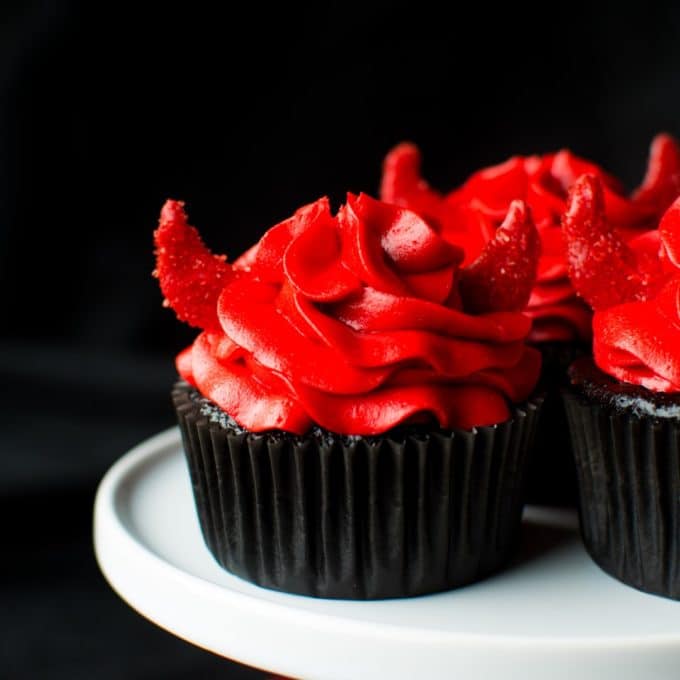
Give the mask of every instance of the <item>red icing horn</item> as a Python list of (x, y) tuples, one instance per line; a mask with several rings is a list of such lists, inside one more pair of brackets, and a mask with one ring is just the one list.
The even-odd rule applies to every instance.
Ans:
[(438, 192), (431, 188), (427, 182), (421, 175), (421, 155), (417, 146), (409, 142), (403, 142), (395, 147), (389, 152), (384, 161), (380, 192), (380, 199), (385, 202), (406, 207), (422, 215), (430, 221), (436, 224), (443, 208), (442, 204), (444, 199)]
[(231, 265), (226, 263), (226, 256), (212, 254), (203, 243), (196, 229), (188, 224), (183, 202), (167, 200), (162, 209), (158, 229), (153, 233), (156, 247), (156, 269), (154, 274), (159, 280), (161, 289), (166, 299), (164, 304), (172, 308), (179, 319), (193, 326), (210, 331), (221, 330), (217, 314), (217, 300), (226, 283), (233, 275)]
[(648, 203), (656, 207), (659, 214), (666, 210), (680, 194), (680, 145), (671, 135), (663, 133), (656, 136), (651, 144), (647, 171), (643, 182), (633, 195), (634, 200), (641, 203)]
[(428, 185), (421, 177), (420, 169), (421, 165), (421, 155), (417, 146), (408, 142), (403, 142), (390, 151), (384, 160), (381, 187), (381, 199), (387, 202), (394, 203), (405, 193), (409, 194)]
[(660, 236), (666, 253), (669, 259), (676, 268), (680, 268), (680, 198), (679, 196), (664, 215), (660, 223), (659, 228)]
[(483, 313), (501, 311), (521, 311), (526, 307), (536, 276), (540, 247), (539, 238), (531, 216), (530, 210), (524, 201), (516, 200), (511, 202), (506, 218), (497, 230), (493, 239), (487, 243), (477, 260), (461, 272), (460, 289), (464, 310), (475, 313)]
[(575, 289), (595, 310), (630, 301), (647, 299), (657, 289), (661, 276), (658, 264), (637, 257), (635, 252), (628, 247), (619, 233), (607, 220), (602, 187), (598, 178), (592, 175), (582, 175), (574, 184), (570, 193), (567, 209), (563, 217), (562, 228), (567, 244), (567, 261), (570, 278)]

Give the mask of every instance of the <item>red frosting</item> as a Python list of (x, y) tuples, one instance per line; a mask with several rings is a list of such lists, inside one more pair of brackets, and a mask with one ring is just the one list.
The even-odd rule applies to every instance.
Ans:
[(593, 350), (595, 362), (601, 370), (622, 381), (639, 385), (658, 392), (680, 392), (680, 223), (680, 197), (666, 211), (658, 227), (641, 233), (627, 243), (609, 219), (601, 184), (595, 176), (585, 175), (577, 180), (572, 190), (564, 220), (564, 232), (568, 245), (569, 272), (575, 288), (594, 309), (593, 326)]
[(307, 206), (273, 228), (232, 266), (207, 251), (194, 228), (188, 225), (181, 202), (167, 201), (155, 236), (160, 284), (167, 301), (182, 320), (204, 329), (192, 346), (177, 356), (178, 373), (249, 431), (282, 430), (302, 434), (315, 424), (342, 434), (378, 434), (404, 422), (436, 421), (441, 428), (469, 428), (501, 422), (509, 417), (509, 404), (524, 401), (536, 385), (540, 366), (539, 353), (523, 344), (531, 324), (522, 312), (533, 284), (538, 258), (538, 239), (527, 207), (519, 201), (511, 204), (506, 218), (496, 234), (470, 266), (461, 267), (467, 253), (442, 237), (416, 213), (363, 196), (351, 196), (335, 217), (326, 198)]
[(510, 201), (521, 198), (530, 206), (540, 235), (542, 248), (537, 279), (526, 310), (533, 320), (531, 340), (537, 342), (556, 340), (589, 339), (591, 334), (591, 311), (576, 295), (568, 277), (564, 244), (559, 223), (565, 210), (568, 190), (581, 174), (591, 173), (600, 179), (609, 220), (623, 230), (622, 235), (629, 237), (656, 221), (680, 191), (680, 146), (668, 135), (660, 134), (652, 142), (647, 172), (643, 183), (630, 197), (626, 197), (619, 181), (594, 164), (578, 157), (566, 150), (542, 156), (514, 157), (504, 163), (476, 172), (459, 188), (445, 195), (432, 190), (420, 175), (420, 153), (412, 144), (400, 144), (386, 157), (381, 190), (382, 200), (418, 211), (439, 225), (443, 237), (464, 244), (469, 259), (474, 259), (505, 216)]
[(596, 364), (605, 372), (622, 381), (639, 385), (656, 392), (680, 392), (680, 276), (670, 280), (655, 297), (648, 301), (623, 303), (595, 313), (593, 320), (594, 338), (594, 356)]

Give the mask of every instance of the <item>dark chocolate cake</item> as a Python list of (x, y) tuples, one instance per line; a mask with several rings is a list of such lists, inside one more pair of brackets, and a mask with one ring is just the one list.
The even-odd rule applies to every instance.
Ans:
[(591, 357), (583, 357), (573, 362), (568, 372), (571, 383), (585, 397), (593, 402), (598, 403), (618, 414), (631, 414), (639, 417), (646, 416), (662, 419), (680, 419), (680, 393), (655, 392), (639, 385), (622, 382), (609, 375), (597, 367)]

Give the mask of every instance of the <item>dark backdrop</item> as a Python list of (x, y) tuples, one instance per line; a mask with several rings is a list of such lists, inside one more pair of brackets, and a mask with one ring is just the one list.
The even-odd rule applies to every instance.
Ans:
[(164, 308), (154, 279), (151, 236), (164, 198), (182, 198), (211, 248), (235, 256), (268, 228), (302, 204), (327, 193), (337, 203), (347, 190), (376, 192), (382, 157), (392, 144), (409, 138), (423, 147), (426, 174), (441, 188), (451, 187), (478, 166), (503, 160), (512, 153), (545, 151), (565, 146), (598, 160), (632, 186), (640, 179), (650, 139), (660, 129), (680, 135), (680, 11), (668, 7), (566, 6), (523, 13), (513, 6), (498, 10), (489, 5), (434, 7), (424, 2), (322, 3), (305, 10), (283, 2), (273, 8), (257, 3), (208, 14), (190, 2), (177, 11), (144, 3), (4, 2), (0, 11), (0, 519), (4, 540), (0, 587), (0, 673), (3, 677), (120, 678), (260, 677), (159, 632), (116, 598), (96, 570), (90, 543), (91, 506), (97, 482), (109, 465), (131, 445), (173, 423), (167, 394), (174, 377), (172, 358), (193, 336)]

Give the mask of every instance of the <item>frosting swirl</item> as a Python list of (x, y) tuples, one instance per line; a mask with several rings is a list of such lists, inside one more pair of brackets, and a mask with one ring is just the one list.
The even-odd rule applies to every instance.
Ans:
[[(349, 195), (346, 204), (333, 216), (326, 198), (307, 206), (268, 231), (259, 242), (232, 265), (206, 251), (192, 226), (187, 225), (181, 203), (169, 201), (164, 208), (156, 235), (158, 274), (165, 297), (181, 318), (204, 329), (192, 346), (177, 356), (178, 373), (250, 432), (278, 429), (300, 434), (316, 425), (341, 434), (376, 435), (405, 422), (436, 422), (441, 428), (469, 428), (501, 422), (509, 417), (508, 404), (524, 401), (536, 385), (541, 356), (524, 343), (531, 322), (522, 314), (535, 274), (538, 246), (529, 213), (521, 203), (513, 204), (501, 231), (503, 239), (491, 241), (473, 266), (463, 268), (464, 250), (441, 237), (426, 221), (413, 212), (360, 195)], [(496, 263), (508, 252), (507, 272), (514, 282), (504, 295), (490, 295), (487, 281), (483, 274), (491, 259)], [(197, 268), (201, 276), (216, 267), (219, 280), (216, 286), (199, 277), (201, 296), (185, 281)]]
[(630, 197), (626, 196), (621, 183), (598, 166), (565, 150), (541, 156), (516, 156), (501, 164), (480, 170), (469, 177), (462, 186), (444, 196), (432, 190), (420, 176), (420, 156), (416, 147), (407, 143), (397, 147), (386, 157), (381, 192), (383, 200), (419, 211), (440, 224), (443, 237), (466, 243), (466, 252), (472, 259), (494, 232), (512, 200), (523, 199), (532, 209), (542, 246), (536, 282), (525, 312), (534, 320), (530, 337), (533, 342), (560, 340), (589, 340), (591, 336), (591, 311), (576, 294), (568, 276), (565, 248), (560, 226), (569, 190), (579, 176), (586, 173), (596, 176), (600, 181), (609, 220), (631, 237), (657, 220), (680, 191), (680, 148), (670, 135), (656, 136), (651, 146), (647, 173), (641, 185)]
[(600, 369), (621, 381), (638, 385), (656, 392), (680, 392), (680, 355), (678, 351), (680, 344), (680, 276), (666, 284), (659, 294), (651, 300), (625, 303), (595, 312), (593, 320), (594, 344), (594, 360)]
[(666, 212), (657, 228), (651, 229), (626, 242), (614, 225), (609, 221), (600, 183), (594, 176), (585, 175), (575, 182), (564, 219), (564, 232), (567, 239), (570, 274), (575, 287), (594, 309), (593, 326), (593, 354), (596, 365), (607, 374), (621, 381), (641, 386), (656, 392), (680, 392), (680, 274), (680, 197)]

